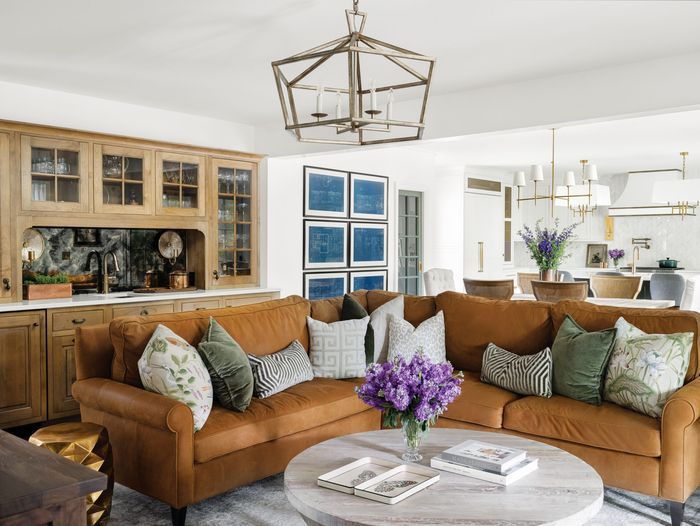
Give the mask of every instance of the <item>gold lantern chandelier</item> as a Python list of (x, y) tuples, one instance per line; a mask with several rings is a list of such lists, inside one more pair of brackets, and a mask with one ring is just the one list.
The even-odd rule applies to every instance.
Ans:
[[(359, 11), (358, 0), (353, 0), (353, 8), (346, 10), (347, 35), (284, 59), (271, 62), (285, 122), (285, 129), (293, 133), (298, 141), (345, 145), (369, 145), (422, 139), (427, 102), (434, 67), (436, 59), (375, 39), (364, 34), (367, 13)], [(333, 100), (332, 111), (323, 106), (329, 97)]]

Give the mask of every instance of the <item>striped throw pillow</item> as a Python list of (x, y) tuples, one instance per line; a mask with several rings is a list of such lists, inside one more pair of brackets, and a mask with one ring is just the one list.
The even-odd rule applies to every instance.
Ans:
[(492, 384), (516, 393), (524, 395), (534, 395), (548, 398), (552, 396), (552, 382), (553, 362), (551, 350), (547, 348), (535, 354), (520, 356), (510, 352), (490, 343), (484, 353), (481, 374), (481, 382)]
[(248, 355), (254, 378), (254, 395), (259, 398), (265, 398), (282, 391), (294, 385), (314, 379), (312, 367), (305, 349), (299, 341), (295, 340), (286, 348), (278, 352), (264, 356)]

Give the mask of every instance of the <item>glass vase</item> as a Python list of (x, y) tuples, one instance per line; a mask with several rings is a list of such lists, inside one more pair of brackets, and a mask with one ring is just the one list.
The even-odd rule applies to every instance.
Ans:
[(419, 451), (423, 436), (425, 432), (423, 431), (422, 424), (414, 419), (410, 418), (411, 419), (402, 419), (402, 428), (405, 446), (405, 451), (402, 456), (402, 460), (409, 462), (419, 462), (423, 457)]

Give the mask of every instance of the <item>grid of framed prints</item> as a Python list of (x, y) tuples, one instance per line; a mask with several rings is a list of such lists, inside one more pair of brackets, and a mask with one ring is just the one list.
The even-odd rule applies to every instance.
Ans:
[(303, 247), (303, 289), (305, 297), (312, 300), (334, 297), (359, 289), (387, 289), (388, 243), (388, 177), (306, 166), (304, 170), (303, 208), (304, 217)]

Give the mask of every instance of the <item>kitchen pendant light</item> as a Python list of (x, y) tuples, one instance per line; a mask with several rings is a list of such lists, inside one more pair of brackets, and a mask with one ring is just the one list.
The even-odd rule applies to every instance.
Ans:
[[(574, 171), (567, 172), (566, 187), (558, 186), (556, 193), (558, 198), (556, 202), (556, 206), (568, 206), (570, 210), (584, 222), (587, 214), (593, 214), (599, 206), (610, 206), (611, 202), (609, 187), (607, 186), (593, 183), (598, 181), (597, 165), (588, 165), (588, 160), (580, 160), (583, 185), (575, 185), (575, 180)], [(573, 185), (568, 183), (573, 181)]]
[[(436, 59), (364, 35), (367, 14), (358, 10), (358, 0), (353, 0), (353, 8), (346, 10), (347, 35), (284, 59), (275, 61), (272, 65), (286, 129), (294, 134), (298, 141), (346, 145), (368, 145), (421, 139), (425, 125), (425, 115), (432, 75)], [(332, 112), (323, 106), (327, 98), (332, 98), (335, 104)]]
[(687, 215), (695, 215), (695, 208), (700, 206), (700, 179), (686, 179), (686, 163), (688, 152), (680, 152), (682, 159), (682, 179), (673, 181), (659, 181), (654, 183), (652, 194), (652, 199), (654, 203), (660, 203), (667, 204), (671, 209), (671, 215), (679, 215), (682, 219)]

